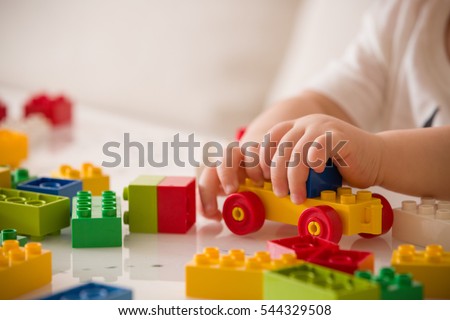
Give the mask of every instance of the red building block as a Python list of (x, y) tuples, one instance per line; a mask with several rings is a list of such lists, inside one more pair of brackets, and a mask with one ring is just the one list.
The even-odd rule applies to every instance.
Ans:
[(242, 127), (238, 128), (235, 134), (235, 139), (238, 141), (240, 141), (242, 137), (245, 133), (246, 129), (246, 127)]
[(373, 273), (374, 265), (374, 257), (372, 253), (359, 251), (347, 250), (341, 250), (337, 244), (320, 238), (309, 235), (273, 240), (267, 242), (267, 249), (270, 253), (272, 257), (277, 258), (286, 253), (295, 253), (298, 259), (304, 260), (316, 264), (351, 274), (358, 270), (371, 270)]
[(157, 186), (158, 220), (158, 233), (186, 233), (196, 221), (195, 188), (195, 178), (189, 177), (165, 177)]
[(367, 252), (348, 250), (343, 250), (336, 248), (325, 248), (325, 249), (312, 256), (308, 260), (308, 262), (316, 264), (347, 273), (352, 274), (357, 270), (370, 270), (372, 273), (374, 270), (374, 256), (371, 252)]
[(288, 238), (273, 240), (267, 242), (267, 249), (270, 253), (273, 258), (278, 258), (282, 255), (286, 253), (296, 253), (297, 259), (306, 260), (308, 261), (312, 256), (323, 250), (327, 248), (338, 250), (339, 246), (333, 242), (309, 235), (305, 235), (303, 236), (297, 236)]
[(5, 118), (6, 120), (7, 114), (7, 107), (0, 99), (0, 122), (4, 120)]
[(40, 94), (32, 97), (24, 106), (24, 117), (27, 117), (33, 114), (40, 113), (44, 115), (49, 121), (53, 126), (68, 124), (72, 123), (72, 102), (66, 97), (62, 95), (54, 97), (50, 97), (44, 94)]

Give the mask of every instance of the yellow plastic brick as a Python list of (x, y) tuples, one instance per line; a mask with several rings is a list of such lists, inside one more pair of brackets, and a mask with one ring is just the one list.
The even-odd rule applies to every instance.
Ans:
[(9, 167), (0, 167), (0, 188), (10, 188), (11, 186), (11, 173)]
[(254, 300), (263, 298), (263, 273), (267, 270), (274, 270), (302, 263), (300, 260), (297, 260), (294, 254), (285, 254), (279, 259), (272, 259), (269, 253), (265, 251), (256, 252), (252, 257), (246, 257), (244, 250), (238, 249), (232, 249), (226, 254), (220, 254), (219, 248), (205, 248), (203, 252), (195, 255), (193, 261), (187, 264), (186, 269), (186, 295), (190, 297), (212, 299), (250, 299)]
[(450, 252), (445, 252), (441, 246), (436, 244), (428, 245), (423, 252), (416, 250), (415, 246), (406, 244), (407, 245), (400, 245), (393, 253), (391, 263), (397, 273), (411, 273), (416, 281), (421, 282), (424, 286), (424, 294), (425, 298), (434, 299), (450, 299)]
[(16, 240), (6, 240), (0, 248), (0, 282), (1, 286), (0, 293), (0, 299), (12, 299), (50, 283), (52, 278), (52, 259), (50, 250), (43, 250), (40, 243), (34, 242), (26, 244), (24, 248), (19, 247), (19, 242)]
[(28, 138), (25, 134), (4, 129), (0, 129), (0, 165), (8, 165), (14, 168), (18, 167), (22, 161), (26, 159), (28, 154)]
[(109, 176), (103, 174), (101, 168), (97, 167), (90, 163), (83, 163), (80, 170), (78, 170), (68, 165), (64, 165), (60, 166), (59, 170), (52, 173), (52, 177), (59, 178), (80, 180), (81, 178), (83, 185), (83, 190), (87, 191), (91, 191), (93, 196), (100, 196), (102, 192), (110, 189), (109, 187), (110, 185)]

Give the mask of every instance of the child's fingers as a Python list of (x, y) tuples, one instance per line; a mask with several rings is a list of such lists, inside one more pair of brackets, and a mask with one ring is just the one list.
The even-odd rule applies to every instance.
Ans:
[(314, 139), (315, 138), (314, 133), (309, 132), (303, 135), (297, 142), (293, 148), (289, 162), (289, 166), (287, 169), (288, 187), (289, 185), (290, 195), (291, 199), (294, 203), (299, 204), (303, 203), (306, 199), (306, 182), (308, 177), (309, 171), (309, 167), (307, 159), (308, 150), (311, 146)]
[(226, 150), (221, 162), (217, 168), (217, 175), (222, 187), (226, 194), (230, 194), (237, 191), (239, 184), (239, 180), (238, 173), (240, 169), (241, 161), (243, 158), (240, 147), (236, 144), (235, 146), (229, 147)]
[(288, 195), (289, 191), (287, 172), (288, 166), (292, 165), (289, 162), (291, 157), (292, 151), (297, 141), (300, 140), (304, 133), (304, 129), (300, 128), (294, 128), (285, 134), (281, 140), (277, 148), (277, 151), (272, 159), (273, 165), (271, 168), (271, 179), (274, 192), (277, 196), (282, 197)]
[(260, 147), (260, 151), (259, 155), (260, 159), (260, 167), (262, 172), (265, 179), (270, 180), (271, 178), (270, 174), (271, 174), (272, 159), (277, 150), (277, 146), (280, 141), (287, 132), (292, 129), (293, 123), (292, 121), (287, 121), (278, 124), (271, 128), (271, 129), (264, 137)]
[(306, 159), (308, 166), (314, 170), (315, 172), (320, 173), (324, 171), (327, 161), (327, 154), (326, 147), (327, 149), (326, 140), (326, 134), (322, 134), (315, 139), (307, 149)]
[(218, 177), (216, 168), (210, 167), (205, 168), (200, 177), (198, 183), (198, 200), (197, 202), (199, 211), (206, 217), (212, 219), (221, 220), (221, 215), (218, 209), (217, 198), (220, 192), (220, 182)]
[(244, 146), (244, 152), (245, 152), (244, 156), (245, 170), (247, 177), (251, 179), (258, 185), (262, 185), (264, 181), (263, 173), (259, 164), (260, 163), (259, 154), (259, 145), (255, 144), (251, 146)]

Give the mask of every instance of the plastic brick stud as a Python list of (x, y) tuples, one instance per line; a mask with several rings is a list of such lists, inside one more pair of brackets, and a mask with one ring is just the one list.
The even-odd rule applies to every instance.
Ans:
[(52, 278), (52, 261), (51, 252), (42, 248), (40, 243), (27, 243), (24, 248), (19, 247), (19, 242), (16, 240), (5, 240), (0, 248), (0, 281), (2, 289), (0, 292), (0, 299), (14, 299), (26, 293), (50, 283)]
[(83, 163), (81, 171), (81, 176), (83, 183), (83, 190), (87, 190), (91, 191), (93, 195), (100, 195), (104, 191), (109, 190), (109, 186), (110, 184), (109, 180), (109, 176), (103, 174), (101, 168), (93, 165), (89, 163)]
[(135, 233), (158, 233), (158, 208), (157, 185), (165, 178), (162, 176), (148, 176), (142, 175), (131, 182), (129, 186), (124, 188), (123, 193), (123, 199), (129, 201), (128, 211), (124, 211), (124, 223), (129, 225), (130, 232)]
[(190, 297), (210, 299), (263, 299), (263, 275), (266, 270), (279, 269), (302, 263), (301, 261), (297, 260), (293, 254), (286, 254), (278, 259), (272, 259), (269, 253), (264, 251), (256, 252), (252, 257), (246, 257), (244, 251), (240, 249), (232, 249), (226, 254), (220, 254), (219, 248), (204, 248), (203, 253), (196, 254), (191, 262), (186, 265), (186, 295)]
[(11, 186), (12, 188), (16, 188), (18, 184), (31, 180), (33, 180), (37, 178), (36, 176), (30, 176), (28, 169), (24, 168), (17, 168), (11, 172)]
[(18, 167), (22, 161), (26, 159), (28, 155), (28, 137), (24, 134), (17, 132), (12, 131), (5, 129), (0, 129), (0, 165), (8, 165), (14, 168)]
[(380, 286), (381, 292), (381, 300), (418, 300), (423, 299), (423, 288), (422, 284), (416, 281), (413, 281), (412, 275), (407, 273), (396, 273), (393, 268), (386, 267), (381, 269), (378, 275), (374, 275), (370, 272), (366, 271), (358, 271), (354, 274), (357, 277), (370, 280)]
[(0, 229), (16, 229), (19, 234), (30, 236), (33, 239), (42, 239), (44, 236), (52, 234), (59, 234), (60, 230), (70, 225), (70, 202), (69, 198), (65, 197), (12, 189), (0, 188)]
[(33, 114), (41, 114), (47, 118), (52, 125), (55, 126), (70, 124), (72, 121), (72, 102), (66, 97), (61, 95), (59, 96), (53, 97), (43, 94), (32, 96), (26, 103), (24, 107), (24, 117), (27, 117)]
[(11, 186), (11, 175), (10, 170), (8, 166), (0, 166), (0, 188), (10, 188)]
[(97, 167), (90, 163), (83, 163), (80, 170), (74, 168), (68, 165), (64, 165), (60, 166), (59, 170), (52, 173), (52, 177), (59, 178), (78, 180), (82, 179), (83, 190), (91, 192), (93, 196), (100, 196), (102, 192), (110, 189), (110, 185), (109, 176), (103, 174), (101, 168)]
[(89, 191), (80, 191), (74, 199), (72, 205), (72, 248), (100, 247), (116, 247), (122, 245), (122, 234), (121, 211), (120, 200), (113, 191), (104, 191), (101, 197), (93, 197)]
[(419, 251), (412, 245), (400, 245), (392, 254), (391, 264), (398, 273), (411, 273), (414, 279), (423, 284), (424, 288), (424, 297), (428, 299), (450, 299), (450, 252), (445, 252), (441, 245), (427, 245), (424, 251)]
[(117, 286), (106, 285), (98, 283), (91, 282), (89, 283), (83, 284), (67, 290), (43, 298), (43, 300), (132, 300), (133, 295), (131, 290), (126, 288), (122, 288)]
[(379, 286), (365, 279), (361, 279), (345, 273), (327, 268), (306, 262), (300, 265), (282, 269), (269, 271), (264, 274), (264, 299), (273, 300), (301, 300), (303, 299), (316, 300), (350, 299), (352, 300), (365, 299), (379, 299)]
[(4, 241), (9, 240), (16, 240), (18, 241), (20, 246), (23, 247), (27, 242), (27, 237), (23, 236), (19, 236), (17, 235), (17, 231), (14, 229), (5, 229), (0, 231), (0, 247)]
[(158, 222), (158, 233), (186, 233), (192, 226), (196, 220), (195, 178), (191, 177), (174, 177), (173, 176), (164, 178), (157, 186)]
[(395, 219), (392, 230), (393, 237), (404, 242), (424, 247), (429, 244), (434, 243), (440, 244), (445, 250), (450, 251), (450, 201), (440, 201), (438, 202), (433, 199), (427, 198), (423, 198), (419, 205), (414, 201), (402, 201), (402, 207), (394, 209)]

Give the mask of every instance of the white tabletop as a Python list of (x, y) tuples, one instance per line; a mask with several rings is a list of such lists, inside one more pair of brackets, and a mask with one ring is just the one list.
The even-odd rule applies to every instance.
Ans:
[[(70, 288), (82, 282), (93, 280), (131, 288), (135, 299), (186, 299), (184, 281), (184, 266), (196, 252), (202, 251), (204, 247), (215, 246), (224, 251), (234, 248), (240, 248), (251, 254), (258, 250), (265, 250), (267, 240), (282, 238), (297, 235), (297, 227), (268, 221), (259, 232), (246, 236), (237, 236), (231, 233), (222, 222), (209, 221), (197, 215), (197, 222), (187, 234), (180, 235), (166, 234), (130, 234), (127, 225), (123, 225), (124, 242), (122, 248), (105, 248), (71, 249), (71, 228), (64, 229), (60, 236), (50, 236), (42, 241), (44, 248), (52, 250), (53, 256), (53, 282), (20, 298), (32, 299)], [(103, 161), (111, 161), (102, 154), (102, 146), (109, 141), (117, 141), (123, 143), (123, 133), (128, 132), (134, 141), (155, 142), (155, 148), (160, 148), (161, 141), (171, 141), (178, 130), (147, 122), (79, 104), (75, 104), (75, 122), (70, 128), (52, 129), (35, 120), (25, 123), (19, 120), (21, 107), (31, 93), (0, 86), (0, 99), (6, 102), (10, 110), (10, 119), (6, 126), (28, 130), (31, 143), (29, 157), (23, 164), (32, 174), (47, 176), (62, 164), (69, 164), (78, 168), (83, 162), (91, 162), (98, 166)], [(182, 175), (195, 176), (196, 169), (188, 165), (183, 168), (170, 164), (167, 168), (137, 167), (137, 161), (132, 161), (130, 167), (104, 168), (104, 172), (111, 177), (111, 189), (121, 194), (124, 187), (140, 174), (161, 175)], [(400, 244), (389, 234), (373, 239), (364, 239), (357, 236), (344, 236), (340, 244), (341, 248), (373, 252), (375, 256), (375, 269), (389, 265), (392, 250)], [(391, 203), (393, 207), (398, 207), (404, 196), (374, 188), (373, 191), (383, 194)], [(195, 139), (203, 143), (211, 139), (197, 134)], [(181, 132), (180, 136), (186, 138), (191, 132)], [(122, 202), (123, 211), (127, 209), (128, 202)]]

